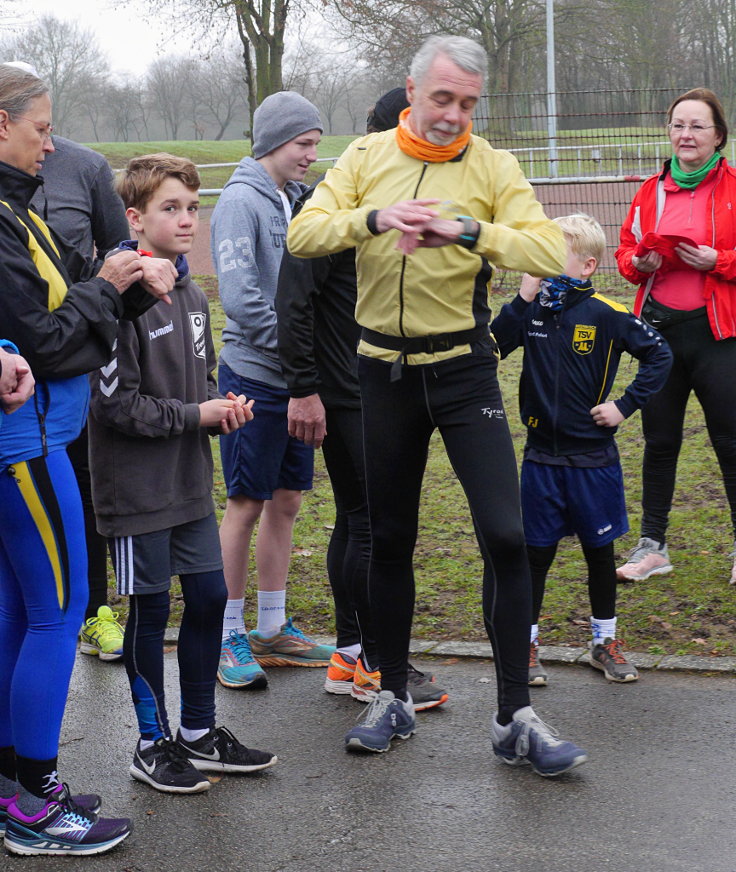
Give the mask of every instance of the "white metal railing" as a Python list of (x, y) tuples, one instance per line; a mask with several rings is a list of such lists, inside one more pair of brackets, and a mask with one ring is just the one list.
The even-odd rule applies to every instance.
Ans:
[[(650, 176), (671, 154), (669, 139), (634, 144), (608, 143), (586, 145), (556, 146), (558, 168), (565, 164), (566, 174), (561, 176), (558, 171), (554, 176), (549, 172), (550, 154), (548, 146), (510, 148), (524, 168), (526, 176), (532, 184), (552, 184), (597, 183), (617, 181), (632, 181)], [(235, 167), (239, 162), (200, 164), (197, 169)], [(199, 189), (202, 196), (220, 196), (222, 188)], [(728, 149), (731, 164), (736, 164), (736, 142), (732, 141)], [(334, 164), (339, 157), (317, 158), (317, 163), (321, 162)], [(604, 164), (614, 164), (608, 173), (600, 172)], [(631, 156), (631, 150), (635, 149), (635, 157)], [(571, 163), (575, 171), (569, 172)]]

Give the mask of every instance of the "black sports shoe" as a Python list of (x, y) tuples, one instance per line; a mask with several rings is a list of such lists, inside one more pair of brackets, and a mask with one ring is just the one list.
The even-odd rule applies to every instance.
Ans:
[(139, 741), (134, 755), (134, 759), (129, 771), (134, 779), (145, 782), (159, 791), (175, 793), (197, 793), (210, 789), (210, 783), (206, 776), (201, 775), (190, 762), (183, 748), (170, 737), (160, 738), (149, 748), (142, 750)]
[(274, 765), (278, 760), (277, 756), (270, 753), (248, 748), (241, 744), (228, 729), (221, 727), (212, 727), (205, 736), (193, 742), (186, 742), (178, 731), (177, 743), (181, 746), (191, 765), (200, 771), (243, 773), (258, 771)]

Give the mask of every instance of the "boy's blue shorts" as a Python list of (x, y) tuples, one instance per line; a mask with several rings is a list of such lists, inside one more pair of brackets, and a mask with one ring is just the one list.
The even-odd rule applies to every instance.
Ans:
[(581, 468), (543, 464), (524, 460), (521, 471), (521, 500), (525, 537), (528, 544), (537, 547), (545, 547), (555, 544), (563, 537), (577, 534), (582, 544), (592, 547), (603, 547), (627, 532), (629, 528), (625, 502), (622, 471), (619, 463), (597, 468)]
[(300, 491), (312, 489), (315, 450), (301, 441), (288, 435), (288, 415), (289, 391), (239, 376), (221, 362), (218, 371), (218, 388), (224, 396), (230, 390), (236, 395), (244, 394), (248, 400), (255, 399), (253, 408), (254, 418), (243, 427), (233, 433), (219, 437), (223, 472), (228, 498), (241, 495), (260, 500), (270, 500), (276, 488)]
[(171, 577), (216, 571), (223, 568), (217, 521), (215, 512), (203, 518), (154, 532), (108, 539), (116, 581), (117, 594), (122, 595), (152, 594), (170, 590)]

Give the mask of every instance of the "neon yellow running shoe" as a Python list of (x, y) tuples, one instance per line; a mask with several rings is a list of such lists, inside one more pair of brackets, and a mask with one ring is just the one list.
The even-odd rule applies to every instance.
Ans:
[(98, 608), (97, 617), (87, 619), (80, 632), (80, 651), (86, 654), (97, 655), (100, 660), (109, 661), (117, 660), (123, 658), (123, 629), (117, 620), (119, 614), (111, 610), (106, 604)]

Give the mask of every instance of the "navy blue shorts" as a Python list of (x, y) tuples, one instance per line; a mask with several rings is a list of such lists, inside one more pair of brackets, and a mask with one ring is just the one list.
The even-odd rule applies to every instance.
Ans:
[(224, 396), (229, 391), (255, 401), (253, 409), (254, 418), (242, 428), (219, 439), (223, 472), (228, 497), (245, 496), (260, 500), (272, 499), (273, 492), (278, 489), (301, 491), (312, 489), (314, 462), (314, 449), (301, 441), (288, 435), (288, 417), (289, 391), (239, 376), (221, 362), (218, 373), (219, 390)]
[(525, 537), (528, 544), (537, 547), (545, 547), (555, 544), (565, 536), (577, 535), (583, 544), (592, 547), (603, 547), (629, 531), (625, 502), (622, 472), (620, 463), (598, 468), (580, 468), (543, 464), (524, 460), (521, 471), (521, 500)]
[(170, 590), (171, 577), (211, 572), (221, 569), (223, 565), (216, 516), (212, 513), (206, 517), (159, 531), (129, 536), (113, 537), (108, 539), (116, 581), (117, 594), (122, 595), (152, 594)]

